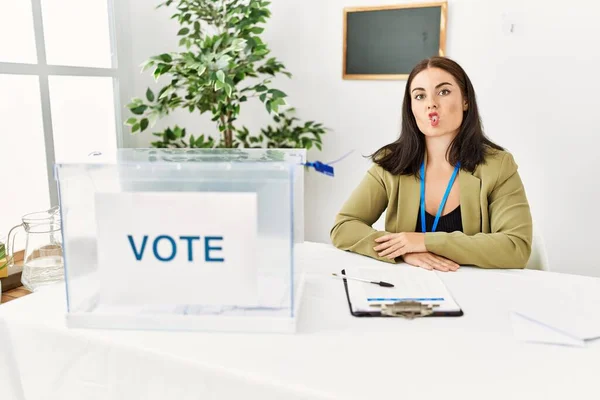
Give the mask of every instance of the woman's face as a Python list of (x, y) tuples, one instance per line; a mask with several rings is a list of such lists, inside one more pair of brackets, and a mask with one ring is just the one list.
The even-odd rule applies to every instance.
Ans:
[(432, 137), (457, 134), (463, 120), (463, 113), (467, 108), (467, 104), (455, 80), (451, 74), (440, 68), (428, 68), (417, 74), (412, 81), (410, 89), (411, 99), (411, 108), (419, 129), (426, 136)]

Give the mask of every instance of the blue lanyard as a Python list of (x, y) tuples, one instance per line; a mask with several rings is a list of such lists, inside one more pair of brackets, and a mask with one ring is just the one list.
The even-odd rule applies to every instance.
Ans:
[[(460, 163), (457, 163), (454, 170), (449, 182), (442, 200), (439, 206), (432, 228), (432, 232), (435, 232), (442, 212), (452, 187), (460, 168)], [(422, 232), (425, 233), (426, 232), (425, 209), (425, 163), (423, 162), (421, 166), (420, 172), (421, 178), (421, 211), (420, 209), (421, 217), (421, 224)]]

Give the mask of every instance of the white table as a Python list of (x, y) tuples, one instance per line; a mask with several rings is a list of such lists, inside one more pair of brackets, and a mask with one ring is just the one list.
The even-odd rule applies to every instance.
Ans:
[[(506, 299), (527, 286), (535, 296), (535, 286), (559, 281), (564, 285), (590, 278), (536, 271), (494, 271), (463, 267), (457, 272), (439, 274), (465, 312), (463, 317), (407, 320), (391, 318), (354, 318), (349, 313), (342, 282), (326, 275), (345, 265), (377, 261), (322, 245), (307, 243), (296, 253), (308, 272), (297, 334), (242, 334), (92, 330), (70, 330), (66, 328), (64, 288), (55, 287), (0, 306), (0, 319), (8, 327), (9, 335), (0, 330), (0, 351), (10, 342), (20, 373), (26, 400), (49, 399), (179, 399), (374, 399), (378, 398), (413, 399), (600, 399), (600, 342), (590, 342), (585, 349), (525, 343), (516, 340), (512, 331)], [(0, 382), (8, 377), (0, 374)]]

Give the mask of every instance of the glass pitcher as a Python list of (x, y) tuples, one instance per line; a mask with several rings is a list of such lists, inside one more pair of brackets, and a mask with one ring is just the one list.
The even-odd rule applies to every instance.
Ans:
[(26, 232), (26, 242), (21, 282), (29, 291), (34, 291), (41, 286), (64, 280), (62, 241), (59, 206), (56, 206), (46, 211), (27, 214), (22, 217), (22, 223), (12, 228), (9, 232), (6, 244), (7, 257), (10, 267), (14, 262), (14, 238), (20, 227)]

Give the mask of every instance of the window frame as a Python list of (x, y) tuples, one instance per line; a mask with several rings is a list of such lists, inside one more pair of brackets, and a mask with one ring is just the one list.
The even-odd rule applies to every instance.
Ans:
[(55, 155), (49, 84), (49, 76), (111, 77), (113, 84), (115, 123), (115, 129), (117, 148), (124, 147), (123, 123), (122, 106), (128, 103), (131, 96), (132, 71), (130, 67), (129, 48), (129, 42), (123, 39), (129, 37), (129, 24), (128, 1), (107, 0), (111, 56), (111, 68), (105, 68), (53, 65), (47, 63), (41, 0), (31, 0), (32, 13), (37, 63), (33, 64), (25, 63), (0, 62), (0, 75), (26, 75), (38, 77), (46, 159), (50, 204), (54, 206), (59, 204), (57, 186), (54, 175)]

